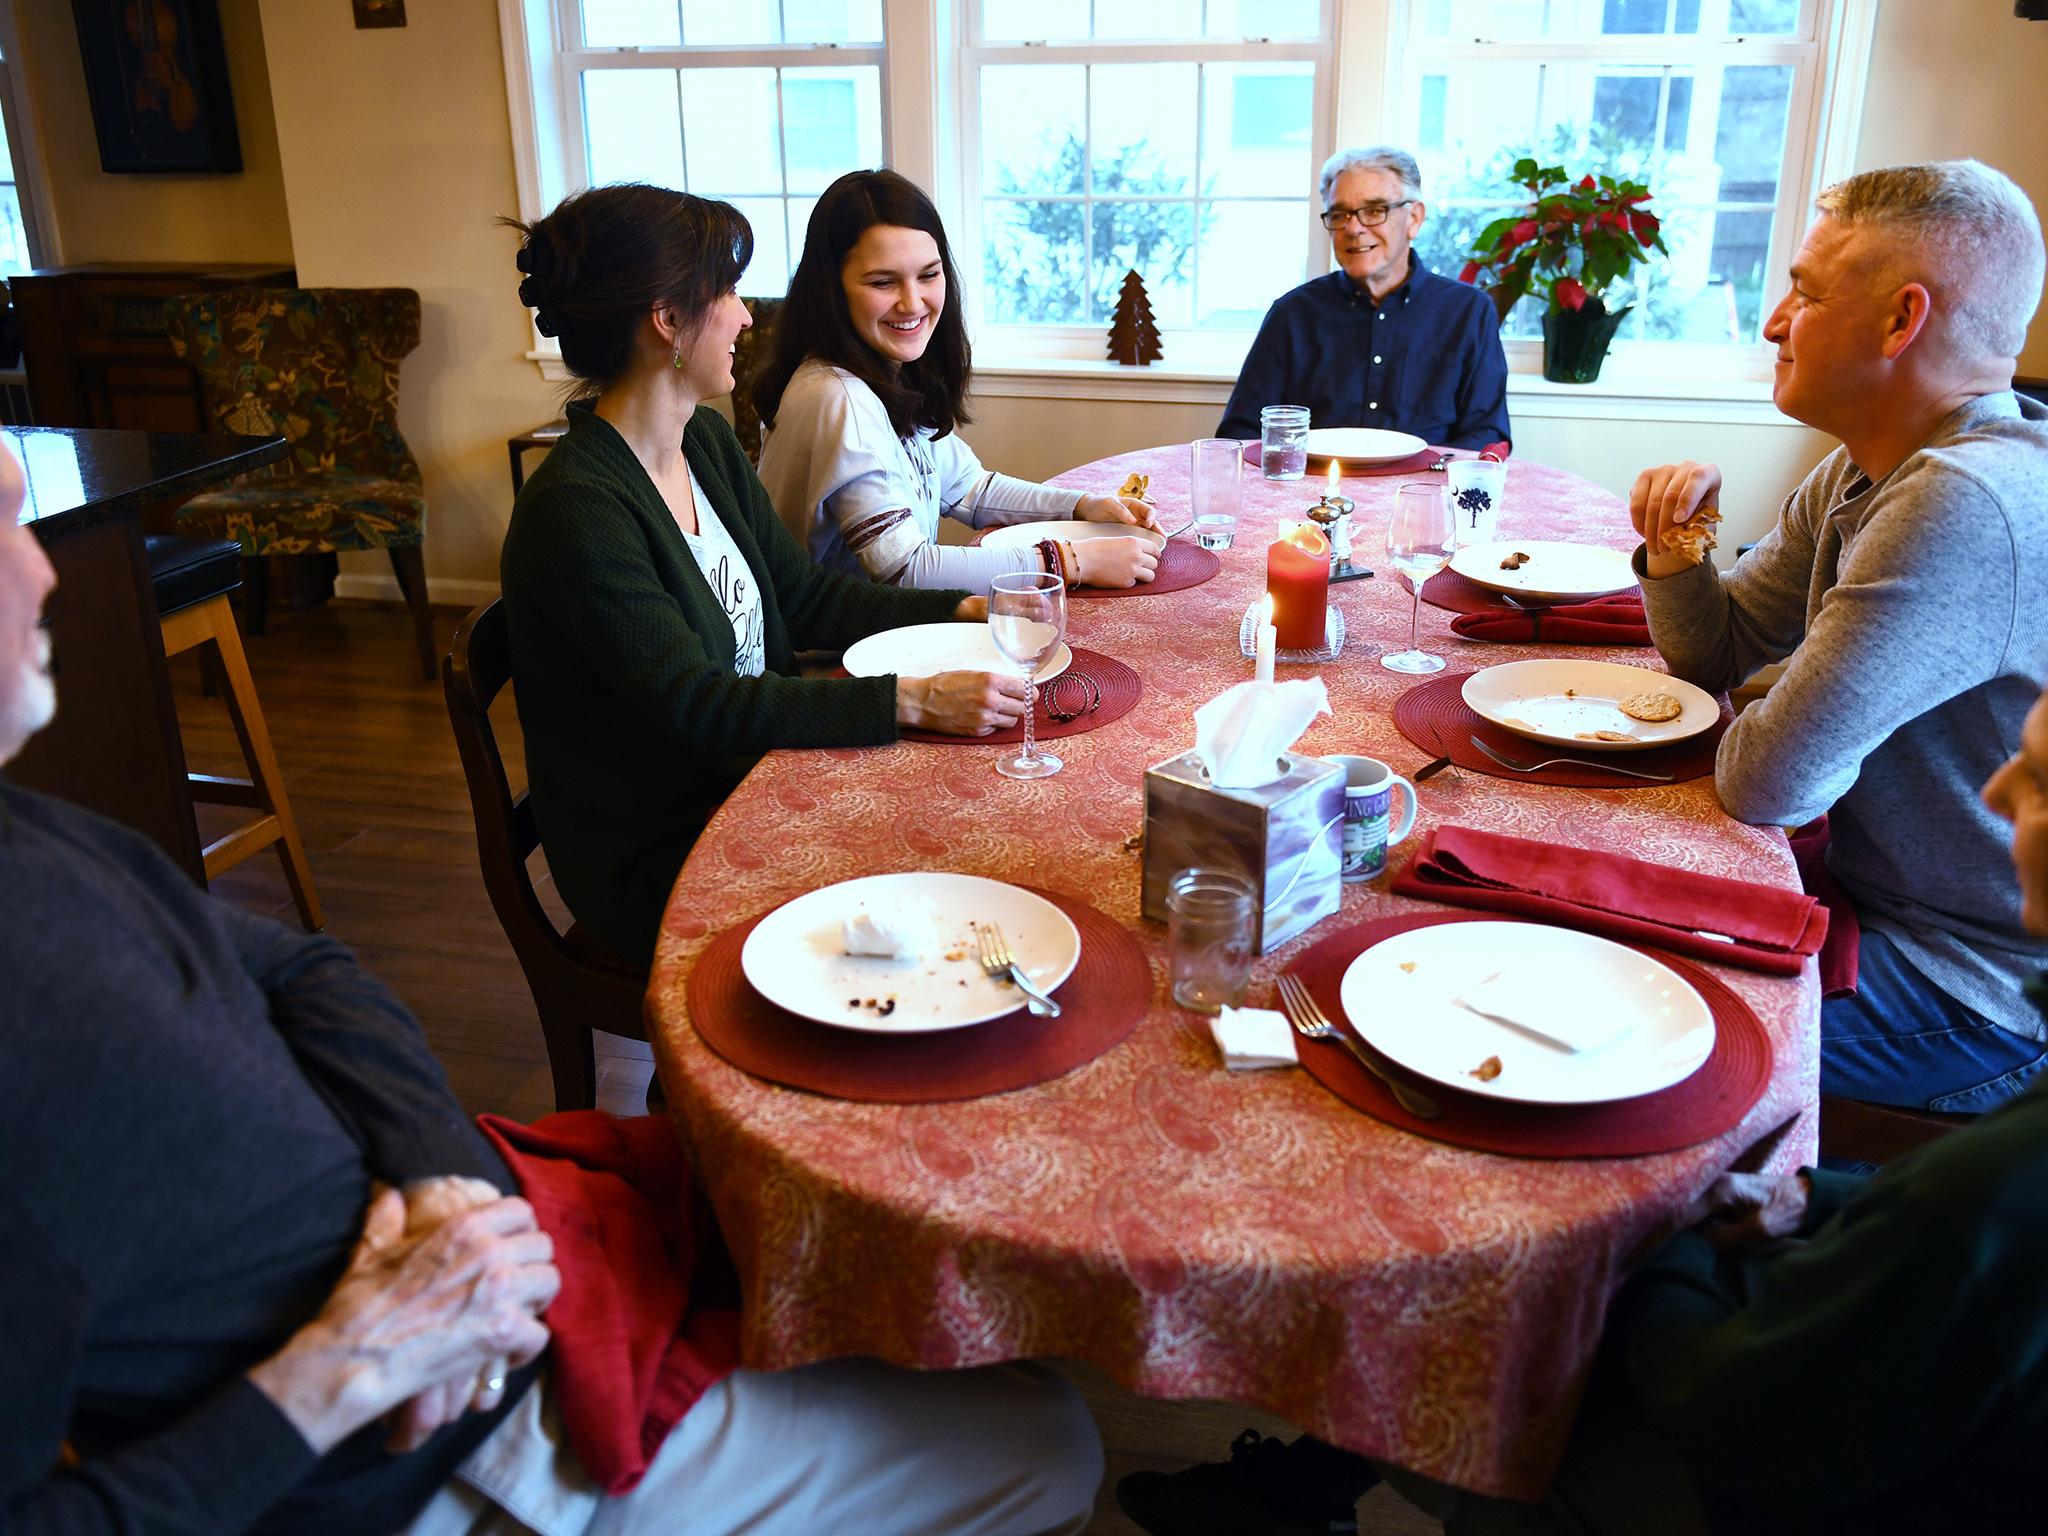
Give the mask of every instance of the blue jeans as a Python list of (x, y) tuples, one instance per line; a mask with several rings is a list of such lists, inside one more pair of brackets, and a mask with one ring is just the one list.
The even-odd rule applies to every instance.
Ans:
[(1886, 936), (1865, 928), (1860, 937), (1857, 990), (1853, 995), (1822, 1002), (1821, 1092), (1877, 1103), (1948, 1113), (1979, 1114), (1994, 1108), (2023, 1091), (2048, 1069), (2048, 1053), (2041, 1042), (2012, 1033), (1959, 1004), (1913, 968)]

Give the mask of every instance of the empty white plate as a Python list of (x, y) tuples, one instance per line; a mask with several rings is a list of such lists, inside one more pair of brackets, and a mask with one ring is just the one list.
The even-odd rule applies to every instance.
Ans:
[(1410, 434), (1380, 429), (1356, 428), (1312, 428), (1307, 435), (1306, 446), (1310, 458), (1327, 460), (1334, 458), (1347, 465), (1371, 466), (1398, 461), (1409, 457), (1429, 446), (1423, 438)]
[[(1022, 1009), (1027, 999), (1014, 985), (987, 977), (979, 962), (973, 927), (976, 922), (997, 924), (1026, 975), (1048, 993), (1070, 977), (1081, 955), (1079, 931), (1061, 909), (1033, 893), (986, 877), (950, 873), (906, 872), (847, 880), (798, 896), (765, 917), (746, 938), (740, 958), (743, 974), (761, 996), (778, 1007), (824, 1024), (862, 1032), (893, 1034), (937, 1032), (985, 1022)], [(933, 952), (909, 960), (844, 954), (842, 921), (860, 911), (884, 911), (907, 901), (928, 902), (938, 915), (938, 942)]]
[[(1515, 1102), (1565, 1105), (1610, 1102), (1652, 1093), (1684, 1080), (1709, 1058), (1716, 1037), (1712, 1013), (1694, 988), (1669, 967), (1635, 950), (1594, 935), (1543, 924), (1479, 921), (1442, 923), (1392, 936), (1357, 956), (1343, 977), (1339, 994), (1347, 1018), (1369, 1044), (1407, 1071), (1465, 1092)], [(1532, 1013), (1554, 1007), (1565, 996), (1613, 1024), (1613, 1043), (1579, 1053), (1461, 1006), (1457, 1000), (1498, 974), (1487, 990), (1492, 1001), (1522, 985), (1530, 993)], [(1495, 1060), (1500, 1070), (1487, 1078), (1475, 1074)]]
[[(901, 627), (864, 638), (847, 649), (841, 661), (848, 673), (856, 678), (888, 675), (920, 677), (961, 670), (992, 672), (1015, 677), (1019, 669), (998, 651), (986, 624), (952, 622)], [(1035, 674), (1035, 681), (1045, 682), (1065, 671), (1073, 660), (1069, 647), (1063, 641)]]
[[(1658, 671), (1632, 665), (1570, 658), (1542, 658), (1493, 666), (1470, 675), (1461, 686), (1461, 698), (1476, 714), (1521, 736), (1582, 752), (1639, 750), (1685, 740), (1711, 728), (1721, 715), (1717, 701), (1697, 686)], [(1620, 700), (1647, 693), (1663, 693), (1677, 700), (1682, 708), (1676, 718), (1661, 722), (1640, 721), (1621, 712)], [(1599, 740), (1601, 730), (1626, 739)]]
[(1167, 541), (1166, 535), (1154, 530), (1116, 523), (1073, 521), (1045, 521), (1017, 524), (990, 530), (977, 541), (982, 547), (1001, 548), (1030, 547), (1045, 539), (1069, 541), (1106, 537), (1135, 537), (1150, 543), (1155, 550), (1163, 549)]
[[(1524, 540), (1470, 544), (1455, 552), (1449, 567), (1481, 587), (1539, 600), (1584, 600), (1629, 590), (1638, 584), (1628, 554), (1602, 547), (1562, 542)], [(1530, 557), (1515, 570), (1503, 569), (1501, 563), (1517, 552)]]

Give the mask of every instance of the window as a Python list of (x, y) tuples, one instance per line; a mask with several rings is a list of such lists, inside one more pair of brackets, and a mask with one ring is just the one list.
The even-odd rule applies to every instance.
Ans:
[(0, 278), (31, 269), (38, 264), (38, 243), (32, 232), (32, 208), (25, 205), (16, 158), (21, 150), (12, 136), (17, 117), (14, 108), (11, 70), (7, 59), (0, 57)]
[[(1480, 227), (1517, 201), (1507, 168), (1523, 153), (1570, 170), (1633, 176), (1651, 186), (1671, 255), (1642, 268), (1622, 336), (1633, 340), (1755, 343), (1805, 221), (1821, 63), (1822, 0), (1411, 0), (1401, 67), (1394, 72), (1403, 135), (1418, 145), (1430, 215), (1416, 248), (1434, 270), (1456, 273)], [(1541, 306), (1526, 299), (1509, 318), (1510, 337), (1540, 334)]]
[(1126, 271), (1141, 273), (1154, 316), (1163, 327), (1244, 332), (1255, 328), (1275, 295), (1324, 269), (1329, 248), (1311, 207), (1315, 174), (1329, 147), (1332, 0), (966, 0), (967, 45), (961, 53), (963, 217), (948, 217), (982, 327), (1071, 327), (1075, 349), (1096, 357)]
[(630, 180), (646, 181), (728, 201), (748, 217), (756, 251), (741, 286), (751, 296), (775, 296), (784, 292), (818, 194), (843, 172), (883, 164), (882, 0), (558, 0), (554, 22), (562, 42), (553, 59), (551, 83), (561, 110), (555, 165), (541, 167), (546, 206), (580, 187)]

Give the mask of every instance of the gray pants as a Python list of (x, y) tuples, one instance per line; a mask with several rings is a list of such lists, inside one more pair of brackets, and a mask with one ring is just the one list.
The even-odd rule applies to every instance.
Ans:
[(1074, 1536), (1089, 1520), (1103, 1465), (1099, 1437), (1080, 1395), (1043, 1366), (1020, 1364), (941, 1372), (913, 1371), (853, 1358), (782, 1372), (739, 1371), (707, 1393), (671, 1432), (640, 1485), (623, 1498), (607, 1499), (589, 1482), (562, 1435), (543, 1379), (407, 1529), (403, 1536), (810, 1536), (853, 1531), (873, 1536)]

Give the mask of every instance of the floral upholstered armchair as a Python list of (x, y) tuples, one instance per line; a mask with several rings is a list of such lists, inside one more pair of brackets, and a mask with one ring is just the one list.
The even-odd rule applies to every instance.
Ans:
[(739, 334), (734, 347), (735, 386), (731, 395), (735, 431), (750, 460), (758, 464), (762, 443), (762, 423), (754, 403), (751, 386), (753, 378), (766, 359), (776, 317), (783, 303), (781, 299), (745, 298), (744, 302), (753, 318), (753, 324)]
[(419, 466), (397, 428), (399, 364), (420, 342), (420, 299), (412, 289), (238, 289), (173, 298), (165, 306), (171, 342), (199, 373), (208, 412), (217, 430), (244, 435), (284, 434), (292, 444), (286, 459), (193, 497), (176, 512), (179, 532), (236, 539), (249, 559), (247, 626), (252, 635), (263, 630), (267, 588), (260, 556), (386, 549), (413, 618), (424, 675), (431, 681), (437, 669), (422, 552), (426, 507)]

